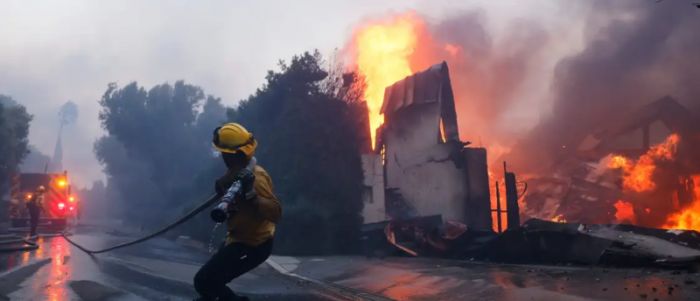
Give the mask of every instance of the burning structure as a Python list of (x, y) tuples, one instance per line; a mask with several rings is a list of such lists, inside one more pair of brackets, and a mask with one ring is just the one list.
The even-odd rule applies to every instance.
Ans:
[[(410, 76), (386, 88), (382, 109), (384, 124), (378, 129), (375, 152), (363, 156), (365, 176), (365, 232), (369, 248), (377, 249), (375, 243), (385, 241), (411, 255), (443, 256), (526, 263), (565, 263), (633, 266), (688, 267), (700, 261), (700, 251), (696, 248), (700, 242), (697, 232), (671, 231), (616, 224), (622, 219), (634, 224), (644, 223), (648, 217), (637, 218), (641, 207), (623, 200), (631, 196), (643, 199), (643, 195), (631, 195), (626, 190), (627, 182), (641, 181), (633, 169), (647, 160), (653, 162), (674, 159), (681, 151), (679, 135), (668, 133), (685, 132), (683, 124), (693, 119), (671, 118), (683, 108), (670, 98), (662, 99), (619, 121), (618, 126), (608, 128), (584, 139), (576, 155), (557, 163), (561, 170), (550, 177), (533, 178), (531, 185), (536, 187), (529, 200), (539, 199), (557, 204), (558, 222), (531, 219), (520, 225), (518, 206), (519, 194), (514, 173), (505, 172), (505, 197), (507, 205), (508, 230), (499, 235), (492, 232), (492, 211), (485, 149), (468, 147), (469, 143), (459, 140), (448, 68), (446, 62)], [(677, 184), (672, 192), (689, 202), (700, 199), (692, 196), (693, 191), (700, 196), (692, 181), (700, 182), (700, 178), (685, 175), (684, 170), (672, 169), (678, 171), (673, 179)], [(587, 210), (600, 210), (609, 214), (592, 215)], [(560, 223), (567, 218), (576, 218), (575, 223)], [(640, 157), (634, 162), (621, 154)], [(531, 211), (534, 201), (523, 203)], [(648, 168), (641, 167), (642, 173), (648, 172)]]
[(486, 158), (486, 149), (466, 147), (470, 142), (460, 142), (452, 90), (447, 64), (443, 62), (424, 71), (413, 75), (388, 87), (382, 109), (386, 122), (380, 129), (376, 148), (383, 157), (385, 176), (387, 215), (392, 218), (402, 218), (423, 215), (442, 215), (445, 219), (463, 222), (471, 229), (488, 230), (491, 226), (489, 187)]
[(547, 176), (536, 176), (528, 180), (533, 188), (524, 203), (523, 216), (588, 223), (625, 223), (660, 228), (700, 229), (692, 220), (674, 221), (674, 217), (687, 211), (700, 201), (698, 158), (693, 150), (697, 149), (699, 133), (693, 129), (694, 119), (690, 112), (672, 98), (665, 97), (624, 115), (620, 118), (591, 131), (580, 143), (575, 151), (554, 159)]
[(386, 220), (402, 221), (424, 217), (432, 217), (432, 227), (446, 221), (467, 226), (464, 230), (490, 231), (492, 226), (486, 149), (469, 147), (469, 142), (460, 141), (448, 66), (443, 62), (399, 81), (386, 88), (384, 100), (381, 111), (384, 117), (384, 124), (378, 128), (375, 153), (363, 155), (366, 191), (364, 214), (367, 225), (385, 225)]
[[(656, 81), (657, 76), (636, 80), (638, 57), (628, 55), (629, 49), (647, 49), (640, 45), (665, 45), (649, 42), (650, 37), (667, 40), (669, 34), (653, 24), (665, 18), (644, 8), (635, 12), (641, 17), (629, 21), (631, 25), (622, 40), (615, 22), (583, 52), (557, 63), (553, 85), (554, 99), (551, 116), (540, 121), (528, 134), (494, 130), (504, 107), (482, 110), (495, 103), (506, 104), (511, 98), (498, 93), (513, 90), (506, 76), (519, 73), (497, 68), (514, 64), (496, 64), (477, 69), (468, 64), (481, 62), (480, 50), (453, 38), (445, 27), (426, 25), (418, 15), (408, 14), (370, 23), (357, 31), (352, 42), (357, 70), (368, 81), (364, 96), (368, 104), (372, 143), (375, 153), (363, 156), (365, 176), (365, 220), (367, 228), (386, 229), (388, 240), (400, 241), (402, 229), (416, 229), (446, 221), (434, 234), (414, 231), (413, 241), (425, 240), (436, 247), (435, 238), (461, 236), (460, 256), (492, 258), (500, 248), (531, 250), (531, 254), (562, 254), (590, 241), (601, 243), (589, 254), (572, 253), (559, 261), (571, 262), (590, 255), (588, 262), (603, 262), (601, 254), (613, 254), (612, 258), (643, 256), (651, 258), (667, 257), (665, 252), (643, 255), (630, 247), (632, 243), (610, 233), (632, 232), (668, 241), (674, 235), (694, 240), (699, 236), (693, 231), (675, 233), (641, 227), (700, 229), (700, 170), (698, 119), (676, 101), (667, 97), (641, 107), (635, 103), (671, 91), (684, 98), (690, 97)], [(466, 136), (475, 136), (498, 156), (519, 172), (530, 188), (523, 199), (514, 179), (506, 175), (506, 189), (487, 191), (492, 204), (475, 201), (480, 188), (489, 187), (487, 177), (483, 187), (471, 173), (488, 174), (469, 157), (484, 149), (465, 147)], [(433, 81), (428, 89), (425, 80), (431, 72), (439, 75), (437, 65), (411, 76), (417, 70), (425, 70), (425, 62), (447, 59), (453, 67), (454, 92), (447, 98), (439, 86), (444, 80)], [(475, 242), (473, 230), (486, 230), (481, 219), (508, 218), (508, 230), (502, 235), (490, 235), (488, 244)], [(668, 49), (645, 51), (644, 62), (660, 60), (649, 69), (652, 74), (668, 74), (668, 78), (676, 78), (677, 68), (656, 68), (668, 64), (654, 54)], [(496, 191), (501, 191), (509, 209), (520, 207), (520, 213), (485, 215), (482, 209), (504, 204), (495, 200)], [(463, 100), (456, 105), (460, 120), (461, 141), (450, 117), (454, 107), (454, 93)], [(493, 76), (474, 76), (479, 70), (488, 70)], [(441, 100), (432, 100), (423, 89), (440, 96)], [(631, 68), (608, 68), (621, 62)], [(483, 78), (497, 78), (493, 87)], [(690, 251), (681, 257), (696, 257), (696, 253)], [(480, 36), (472, 34), (465, 39), (472, 41)], [(393, 220), (386, 228), (380, 221)], [(510, 261), (507, 253), (499, 258)], [(405, 220), (424, 217), (412, 223)], [(657, 250), (672, 250), (664, 246)]]

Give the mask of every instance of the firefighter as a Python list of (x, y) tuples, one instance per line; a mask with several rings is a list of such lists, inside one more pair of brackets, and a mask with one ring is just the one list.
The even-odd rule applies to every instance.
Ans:
[(43, 207), (44, 196), (46, 188), (41, 184), (35, 191), (35, 192), (27, 202), (27, 207), (30, 219), (30, 238), (34, 238), (38, 235), (36, 231), (38, 226), (40, 213)]
[(236, 123), (228, 123), (215, 129), (213, 135), (213, 147), (219, 151), (228, 170), (225, 174), (215, 182), (215, 190), (219, 196), (223, 196), (235, 181), (241, 186), (232, 201), (225, 206), (226, 216), (218, 221), (212, 210), (212, 217), (216, 222), (226, 221), (228, 231), (225, 244), (199, 269), (194, 278), (194, 287), (200, 296), (197, 300), (215, 300), (219, 301), (238, 300), (248, 300), (248, 298), (236, 295), (226, 284), (261, 264), (271, 255), (275, 226), (281, 215), (281, 206), (273, 192), (271, 178), (263, 168), (257, 165), (254, 156), (257, 145), (256, 138), (242, 126)]

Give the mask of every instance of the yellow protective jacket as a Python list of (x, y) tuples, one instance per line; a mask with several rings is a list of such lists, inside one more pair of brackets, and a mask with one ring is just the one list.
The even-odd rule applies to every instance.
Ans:
[(268, 173), (262, 167), (255, 165), (254, 170), (255, 180), (254, 185), (254, 189), (257, 195), (255, 198), (242, 201), (236, 204), (237, 212), (230, 215), (227, 221), (228, 231), (227, 244), (238, 242), (252, 246), (256, 246), (261, 244), (274, 236), (275, 230), (275, 225), (281, 217), (281, 206), (273, 191), (273, 186), (272, 181)]

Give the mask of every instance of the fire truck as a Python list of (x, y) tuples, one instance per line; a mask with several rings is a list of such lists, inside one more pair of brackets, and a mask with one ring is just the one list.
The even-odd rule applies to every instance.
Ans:
[(10, 215), (12, 228), (22, 228), (29, 227), (29, 216), (26, 204), (33, 196), (39, 186), (45, 186), (45, 191), (39, 223), (39, 227), (40, 231), (56, 232), (65, 230), (68, 225), (68, 221), (73, 219), (77, 216), (78, 208), (78, 201), (75, 196), (71, 193), (71, 186), (69, 181), (68, 172), (64, 171), (63, 173), (21, 173), (14, 176), (11, 191)]

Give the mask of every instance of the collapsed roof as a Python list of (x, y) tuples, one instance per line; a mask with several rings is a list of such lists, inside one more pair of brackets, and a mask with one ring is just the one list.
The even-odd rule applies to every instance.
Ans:
[(627, 150), (632, 152), (630, 155), (637, 155), (633, 151), (639, 152), (644, 151), (649, 148), (650, 144), (655, 144), (650, 139), (654, 138), (650, 128), (656, 125), (663, 125), (662, 139), (666, 137), (669, 133), (677, 133), (683, 136), (689, 136), (698, 131), (694, 126), (695, 122), (691, 112), (673, 98), (666, 96), (648, 104), (638, 109), (626, 114), (622, 114), (620, 118), (596, 129), (582, 141), (578, 148), (579, 152), (585, 153), (595, 156), (603, 156), (610, 152), (615, 144), (615, 140), (626, 135), (635, 135), (639, 134), (638, 139), (639, 143), (637, 149)]

